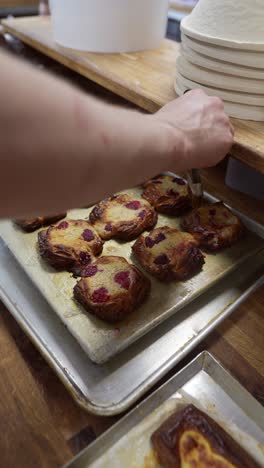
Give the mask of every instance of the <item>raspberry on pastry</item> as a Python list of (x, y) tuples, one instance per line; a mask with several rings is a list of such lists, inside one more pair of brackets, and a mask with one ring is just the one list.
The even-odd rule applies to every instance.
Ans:
[(173, 280), (183, 281), (189, 278), (199, 271), (200, 271), (204, 263), (204, 257), (199, 249), (195, 240), (192, 235), (167, 227), (163, 227), (152, 230), (147, 236), (141, 235), (132, 247), (133, 252), (142, 266), (151, 274), (159, 279), (164, 281)]
[(184, 180), (178, 177), (166, 175), (159, 175), (148, 181), (143, 186), (144, 190), (142, 197), (149, 201), (150, 204), (155, 207), (158, 212), (170, 215), (178, 216), (187, 211), (191, 206), (191, 199), (189, 193), (188, 187)]
[(152, 434), (151, 439), (155, 453), (163, 468), (179, 468), (183, 467), (216, 468), (258, 468), (259, 466), (229, 434), (225, 432), (222, 427), (206, 414), (199, 410), (194, 406), (190, 404), (180, 411), (174, 413)]
[(150, 291), (151, 284), (148, 278), (146, 278), (140, 270), (127, 262), (124, 258), (115, 256), (102, 256), (92, 264), (87, 266), (83, 273), (84, 278), (80, 279), (74, 288), (74, 296), (77, 301), (84, 306), (87, 311), (105, 321), (112, 323), (122, 320), (143, 303)]
[(201, 246), (209, 251), (217, 251), (225, 247), (230, 246), (239, 239), (243, 231), (243, 226), (239, 218), (235, 215), (221, 202), (210, 204), (206, 204), (197, 209), (194, 210), (183, 219), (181, 226), (184, 231), (190, 232)]
[(115, 195), (108, 199), (102, 201), (97, 205), (94, 208), (90, 214), (89, 220), (96, 229), (102, 238), (102, 239), (107, 240), (113, 238), (128, 241), (135, 239), (140, 234), (144, 231), (152, 229), (155, 225), (157, 221), (157, 215), (155, 211), (147, 201), (140, 198), (133, 197), (127, 194), (118, 194), (120, 195)]
[(56, 222), (65, 217), (66, 217), (66, 213), (62, 213), (64, 214), (53, 215), (55, 216), (38, 217), (30, 219), (19, 219), (15, 220), (15, 224), (16, 224), (20, 227), (26, 232), (32, 232), (40, 228), (51, 224)]
[(50, 226), (47, 230), (41, 231), (38, 235), (39, 252), (42, 257), (52, 266), (57, 269), (71, 271), (77, 275), (81, 275), (83, 269), (94, 260), (95, 256), (99, 255), (102, 251), (103, 247), (103, 242), (93, 227), (85, 220), (73, 220), (67, 219), (55, 225)]

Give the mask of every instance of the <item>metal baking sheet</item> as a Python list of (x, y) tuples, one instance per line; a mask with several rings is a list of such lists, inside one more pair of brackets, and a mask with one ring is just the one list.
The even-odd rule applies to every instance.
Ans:
[(110, 362), (100, 366), (93, 364), (78, 343), (73, 337), (26, 274), (4, 243), (0, 238), (0, 296), (14, 317), (53, 369), (79, 405), (90, 412), (100, 415), (114, 415), (125, 411), (141, 397), (163, 376), (229, 315), (256, 289), (264, 284), (264, 254), (248, 260), (243, 264), (243, 269), (234, 271), (227, 277), (222, 279), (204, 295), (200, 296), (181, 311), (171, 317), (114, 358)]
[(207, 352), (203, 352), (194, 360), (137, 407), (67, 465), (66, 468), (107, 468), (111, 466), (118, 468), (159, 468), (150, 443), (150, 435), (175, 411), (180, 410), (190, 402), (217, 421), (260, 465), (264, 468), (264, 408)]
[[(237, 267), (247, 258), (264, 249), (264, 241), (249, 230), (244, 237), (232, 247), (217, 254), (207, 254), (202, 272), (185, 282), (162, 283), (150, 276), (152, 284), (150, 297), (137, 311), (117, 325), (108, 324), (86, 312), (73, 298), (73, 288), (77, 281), (67, 272), (57, 272), (46, 264), (39, 256), (37, 246), (37, 233), (24, 233), (10, 221), (2, 221), (0, 225), (0, 234), (23, 268), (76, 339), (87, 353), (90, 359), (97, 364), (102, 364), (127, 347), (156, 326), (196, 298), (225, 275)], [(102, 255), (119, 255), (138, 265), (132, 255), (131, 246), (134, 242), (124, 243), (111, 240), (105, 243)], [(157, 226), (167, 225), (173, 227), (179, 227), (179, 219), (160, 215)], [(92, 208), (70, 211), (67, 217), (75, 219), (86, 219)], [(238, 214), (250, 230), (258, 225)], [(141, 196), (140, 188), (125, 190), (134, 196)], [(259, 229), (260, 233), (264, 236), (263, 230)]]

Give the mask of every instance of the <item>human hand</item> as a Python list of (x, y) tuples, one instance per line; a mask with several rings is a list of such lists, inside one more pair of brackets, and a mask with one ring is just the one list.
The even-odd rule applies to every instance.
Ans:
[[(162, 123), (167, 123), (174, 129), (182, 132), (183, 137), (184, 155), (183, 165), (185, 170), (193, 168), (198, 168), (214, 166), (226, 156), (233, 143), (234, 130), (227, 115), (225, 114), (223, 101), (220, 98), (207, 96), (202, 90), (198, 89), (191, 91), (179, 98), (167, 104), (153, 116)], [(175, 142), (171, 141), (172, 148), (171, 152), (172, 162), (177, 157), (179, 137), (179, 134), (175, 132)], [(173, 141), (173, 133), (172, 131), (171, 138)]]

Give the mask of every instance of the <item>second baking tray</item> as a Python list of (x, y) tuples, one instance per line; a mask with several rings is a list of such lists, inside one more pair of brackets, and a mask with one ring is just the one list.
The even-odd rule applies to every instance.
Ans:
[[(264, 229), (256, 223), (239, 213), (241, 219), (249, 230), (242, 239), (230, 248), (216, 254), (207, 254), (202, 272), (185, 282), (162, 283), (151, 277), (152, 287), (150, 296), (140, 309), (117, 325), (110, 325), (100, 320), (88, 313), (78, 304), (73, 300), (73, 288), (77, 281), (67, 272), (56, 272), (40, 259), (37, 247), (37, 233), (24, 233), (11, 222), (7, 221), (0, 223), (0, 234), (11, 251), (55, 311), (86, 352), (91, 360), (98, 364), (102, 364), (119, 352), (127, 347), (139, 338), (185, 306), (234, 269), (249, 257), (263, 250)], [(103, 255), (120, 255), (135, 263), (135, 260), (131, 254), (131, 243), (123, 243), (111, 240), (104, 244)], [(179, 227), (179, 218), (171, 218), (159, 214), (158, 226), (168, 225), (172, 227)], [(67, 214), (69, 218), (82, 219), (88, 216), (91, 209), (73, 210)], [(139, 188), (125, 191), (137, 197), (142, 193)], [(211, 201), (215, 201), (214, 197), (206, 196)]]
[(67, 465), (67, 468), (106, 468), (110, 467), (121, 468), (161, 468), (157, 462), (151, 447), (150, 439), (151, 435), (174, 411), (179, 410), (190, 403), (196, 406), (217, 421), (224, 429), (228, 433), (263, 467), (264, 451), (264, 408), (207, 352), (203, 352), (195, 359), (160, 388), (86, 449)]
[(264, 252), (256, 257), (248, 259), (243, 265), (243, 269), (236, 270), (213, 286), (206, 295), (202, 295), (157, 327), (150, 333), (141, 338), (107, 363), (99, 366), (92, 363), (85, 352), (70, 333), (26, 274), (0, 238), (0, 297), (6, 305), (17, 322), (50, 365), (79, 405), (91, 413), (108, 416), (124, 412), (150, 389), (163, 376), (178, 363), (214, 329), (236, 309), (247, 297), (264, 284)]

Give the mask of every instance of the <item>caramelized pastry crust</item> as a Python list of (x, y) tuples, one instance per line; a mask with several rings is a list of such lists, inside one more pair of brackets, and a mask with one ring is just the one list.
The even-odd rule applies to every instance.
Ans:
[(72, 220), (68, 219), (50, 227), (46, 230), (42, 231), (38, 234), (39, 253), (50, 265), (59, 270), (66, 270), (71, 271), (77, 275), (81, 275), (84, 268), (93, 261), (95, 257), (101, 253), (103, 246), (103, 242), (92, 226), (86, 220)]
[(133, 252), (143, 267), (151, 274), (161, 280), (167, 281), (170, 280), (185, 280), (201, 270), (205, 258), (199, 249), (195, 240), (190, 234), (181, 232), (176, 229), (165, 227), (161, 227), (150, 232), (148, 236), (141, 235), (132, 247)]
[(194, 210), (184, 218), (181, 225), (183, 230), (191, 233), (200, 245), (209, 251), (217, 251), (234, 243), (239, 239), (243, 231), (243, 226), (239, 218), (232, 213), (221, 201), (217, 203), (204, 205), (199, 208)]
[(14, 222), (26, 232), (32, 232), (42, 227), (49, 225), (58, 221), (62, 219), (66, 216), (66, 213), (65, 213), (57, 215), (43, 217), (39, 217), (32, 219), (18, 219)]
[(74, 288), (74, 296), (76, 300), (84, 306), (87, 311), (103, 320), (107, 322), (114, 323), (126, 318), (129, 314), (140, 306), (149, 294), (151, 285), (150, 281), (134, 266), (128, 263), (124, 258), (115, 256), (103, 256), (95, 262), (87, 267), (84, 273), (84, 277), (78, 282)]
[(128, 241), (135, 239), (141, 233), (154, 227), (157, 221), (157, 215), (155, 211), (148, 202), (140, 198), (131, 197), (129, 194), (119, 194), (112, 197), (101, 202), (95, 206), (90, 215), (90, 221), (94, 226), (102, 238), (102, 239), (107, 240), (113, 238)]
[(236, 468), (257, 468), (258, 464), (252, 460), (250, 456), (213, 420), (208, 416), (190, 404), (183, 410), (170, 416), (151, 437), (152, 442), (155, 451), (163, 468)]
[(166, 175), (160, 175), (148, 181), (144, 184), (144, 191), (142, 196), (153, 206), (155, 207), (158, 212), (170, 215), (179, 216), (188, 210), (191, 206), (191, 199), (189, 194), (188, 187), (184, 180), (178, 177), (174, 177)]

